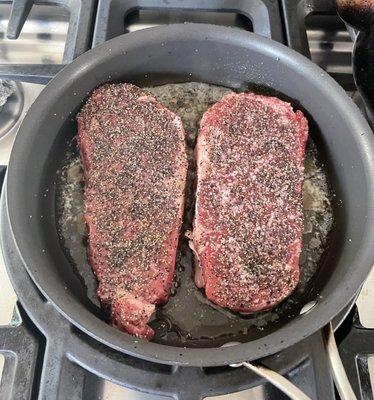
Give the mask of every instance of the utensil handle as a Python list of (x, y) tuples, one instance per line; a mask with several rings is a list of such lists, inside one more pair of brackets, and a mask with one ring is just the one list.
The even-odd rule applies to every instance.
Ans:
[(285, 394), (292, 400), (312, 400), (292, 383), (289, 380), (278, 373), (264, 366), (248, 362), (244, 362), (242, 365), (253, 372), (260, 376), (264, 378), (271, 383)]
[[(329, 361), (334, 381), (336, 387), (342, 400), (358, 400), (353, 390), (349, 381), (339, 354), (334, 335), (332, 324), (330, 323), (322, 329), (323, 336), (324, 348)], [(232, 366), (243, 366), (265, 379), (276, 387), (293, 400), (310, 400), (310, 398), (291, 382), (289, 380), (278, 373), (262, 365), (256, 364), (249, 362), (243, 362), (242, 364), (234, 365)]]
[(336, 387), (342, 400), (358, 400), (352, 388), (341, 360), (334, 336), (334, 331), (330, 322), (323, 330), (324, 343), (326, 352), (328, 356), (335, 384)]

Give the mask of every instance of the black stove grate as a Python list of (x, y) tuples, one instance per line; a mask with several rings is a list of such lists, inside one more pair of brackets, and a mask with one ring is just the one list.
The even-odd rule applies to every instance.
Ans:
[[(157, 364), (122, 354), (97, 341), (71, 325), (39, 292), (14, 251), (7, 249), (4, 254), (13, 254), (10, 259), (5, 259), (11, 279), (19, 300), (16, 319), (21, 322), (11, 326), (0, 326), (0, 352), (6, 356), (6, 369), (0, 387), (0, 399), (11, 400), (31, 399), (31, 393), (35, 398), (56, 400), (81, 399), (85, 391), (85, 378), (88, 371), (99, 377), (112, 381), (120, 385), (154, 394), (170, 396), (177, 399), (190, 399), (199, 400), (207, 396), (219, 395), (248, 389), (265, 383), (262, 379), (244, 368), (221, 367), (209, 368), (179, 367)], [(317, 334), (274, 356), (262, 360), (263, 364), (288, 376), (289, 379), (302, 388), (312, 399), (332, 400), (334, 395), (333, 385), (325, 353), (322, 350), (322, 334)], [(283, 394), (270, 384), (265, 384), (264, 391), (268, 399), (284, 399)], [(7, 227), (7, 218), (2, 214), (1, 221)], [(344, 319), (346, 311), (337, 319), (337, 323)], [(284, 365), (291, 365), (291, 371), (284, 371)], [(37, 365), (42, 366), (41, 372), (35, 369)], [(4, 240), (8, 246), (11, 241)]]
[(22, 30), (24, 24), (34, 4), (53, 5), (57, 5), (66, 8), (70, 13), (69, 27), (67, 35), (63, 58), (63, 64), (69, 63), (78, 56), (88, 50), (91, 45), (92, 25), (96, 2), (96, 0), (15, 0), (11, 1), (7, 0), (0, 0), (0, 3), (11, 3), (12, 7), (7, 30), (7, 37), (10, 39), (17, 39)]
[(336, 8), (334, 0), (281, 0), (284, 16), (284, 20), (286, 36), (288, 46), (292, 48), (310, 59), (311, 56), (308, 43), (306, 21), (307, 16), (311, 14), (328, 15), (336, 15)]
[(0, 0), (0, 4), (12, 4), (11, 12), (7, 29), (7, 37), (10, 39), (17, 39), (30, 12), (33, 5), (50, 5), (64, 7), (69, 11), (69, 26), (64, 51), (62, 64), (0, 64), (0, 77), (7, 79), (23, 80), (23, 82), (40, 83), (46, 83), (56, 75), (64, 66), (91, 48), (93, 28), (94, 26), (94, 15), (96, 11), (96, 0), (15, 0), (11, 1), (7, 0)]
[[(217, 14), (228, 13), (234, 13), (249, 19), (251, 23), (251, 30), (256, 33), (273, 39), (283, 43), (284, 41), (279, 7), (277, 2), (272, 0), (255, 0), (251, 1), (233, 0), (186, 0), (182, 1), (176, 0), (163, 1), (155, 0), (99, 0), (93, 43), (94, 46), (104, 42), (109, 39), (122, 34), (126, 32), (125, 25), (126, 17), (134, 11), (151, 10), (156, 13), (169, 12), (173, 12), (178, 11), (180, 15), (178, 22), (202, 22), (201, 17), (201, 13), (208, 12), (210, 14), (204, 22), (217, 23), (219, 19)], [(189, 12), (188, 18), (184, 13)], [(195, 20), (196, 17), (200, 19)]]
[[(86, 386), (87, 372), (123, 386), (157, 395), (167, 395), (177, 399), (190, 399), (199, 400), (207, 396), (219, 395), (247, 389), (264, 384), (264, 398), (281, 400), (286, 398), (281, 392), (244, 368), (235, 369), (228, 367), (205, 368), (175, 367), (152, 363), (122, 354), (102, 344), (71, 325), (41, 294), (16, 256), (16, 252), (7, 250), (5, 254), (13, 254), (12, 259), (5, 259), (11, 279), (19, 300), (16, 310), (16, 322), (10, 326), (0, 326), (0, 353), (4, 354), (6, 359), (5, 368), (0, 387), (0, 398), (6, 400), (23, 400), (35, 398), (57, 400), (89, 398)], [(331, 400), (335, 399), (333, 384), (323, 346), (321, 332), (274, 356), (261, 360), (263, 364), (284, 374), (314, 400)], [(365, 337), (365, 348), (374, 348), (374, 336), (367, 334), (363, 336), (361, 330), (350, 323), (349, 335), (341, 334), (343, 343), (348, 343), (341, 348), (347, 366), (354, 365), (361, 338)], [(359, 378), (355, 385), (357, 391), (371, 395), (370, 380), (366, 386), (363, 379), (356, 374), (351, 376)], [(344, 320), (351, 306), (336, 318), (335, 326)], [(293, 365), (290, 371), (284, 371), (283, 365)], [(100, 391), (100, 383), (96, 383), (95, 390)], [(6, 218), (2, 214), (1, 221), (6, 224)], [(357, 315), (354, 309), (350, 315)]]
[[(347, 91), (356, 91), (352, 71), (352, 62), (351, 53), (353, 48), (352, 31), (349, 32), (343, 21), (338, 17), (335, 0), (281, 0), (284, 17), (284, 21), (286, 40), (288, 46), (307, 57), (310, 58), (329, 73)], [(318, 43), (319, 49), (312, 49), (309, 34), (319, 32), (323, 33)], [(316, 50), (318, 54), (314, 54), (312, 50)]]
[[(16, 322), (10, 326), (0, 326), (0, 353), (4, 354), (6, 361), (0, 388), (0, 398), (8, 400), (37, 398), (54, 399), (78, 399), (87, 393), (87, 370), (94, 375), (134, 389), (181, 398), (197, 399), (208, 396), (234, 392), (265, 383), (243, 368), (235, 369), (228, 367), (202, 369), (196, 368), (162, 366), (121, 354), (96, 341), (74, 327), (45, 300), (33, 283), (23, 266), (14, 260), (7, 263), (12, 281), (19, 299)], [(147, 0), (99, 0), (98, 5), (95, 0), (45, 0), (40, 2), (68, 7), (71, 15), (67, 41), (64, 54), (64, 63), (68, 63), (92, 46), (129, 31), (129, 26), (143, 11), (161, 14), (166, 21), (176, 11), (193, 16), (205, 13), (217, 23), (219, 19), (217, 13), (236, 15), (242, 28), (287, 44), (304, 55), (311, 56), (308, 40), (306, 18), (310, 15), (336, 15), (333, 0), (255, 0), (251, 1), (221, 0), (212, 1), (206, 0), (167, 1)], [(262, 360), (264, 364), (282, 372), (282, 364), (293, 360), (293, 369), (286, 372), (287, 377), (314, 399), (331, 400), (335, 397), (327, 360), (322, 348), (322, 339), (319, 333), (274, 357)], [(338, 331), (341, 355), (357, 395), (366, 400), (373, 399), (367, 363), (367, 358), (374, 352), (374, 333), (359, 325), (357, 311), (355, 307)], [(65, 65), (0, 65), (0, 77), (12, 77), (30, 82), (47, 82)], [(7, 36), (17, 37), (33, 3), (29, 0), (14, 0)], [(264, 384), (264, 398), (282, 400), (286, 397), (270, 384)]]

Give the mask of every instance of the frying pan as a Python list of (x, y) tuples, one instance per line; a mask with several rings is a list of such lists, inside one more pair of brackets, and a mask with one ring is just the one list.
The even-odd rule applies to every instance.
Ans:
[[(233, 364), (261, 358), (285, 349), (322, 328), (355, 296), (374, 262), (374, 142), (371, 130), (357, 108), (336, 82), (308, 60), (283, 45), (244, 31), (204, 24), (180, 24), (143, 30), (113, 39), (82, 55), (64, 69), (49, 83), (29, 110), (16, 137), (7, 173), (5, 206), (9, 223), (18, 254), (35, 283), (46, 298), (77, 327), (101, 342), (121, 352), (158, 363), (194, 366), (213, 366)], [(311, 133), (325, 164), (334, 198), (335, 225), (330, 240), (331, 244), (326, 251), (309, 288), (285, 317), (261, 330), (251, 330), (251, 335), (239, 337), (241, 344), (231, 347), (220, 347), (222, 342), (206, 340), (197, 345), (147, 342), (139, 340), (113, 328), (100, 318), (87, 297), (86, 289), (75, 274), (57, 233), (56, 224), (56, 176), (76, 131), (75, 116), (88, 94), (100, 84), (118, 81), (132, 82), (141, 86), (190, 81), (206, 82), (236, 89), (245, 89), (254, 85), (265, 87), (284, 98), (291, 99), (294, 105), (306, 112), (312, 128)], [(299, 311), (313, 299), (315, 306), (301, 316)], [(229, 342), (239, 339), (231, 334)], [(201, 325), (213, 321), (200, 321)]]

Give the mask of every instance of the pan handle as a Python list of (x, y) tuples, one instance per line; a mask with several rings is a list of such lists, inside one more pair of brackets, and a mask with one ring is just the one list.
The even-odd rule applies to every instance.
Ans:
[(331, 322), (329, 324), (324, 327), (324, 335), (323, 336), (324, 340), (325, 350), (329, 359), (332, 372), (335, 384), (336, 387), (342, 400), (358, 400), (349, 381), (341, 359), (338, 350), (334, 335), (334, 333)]
[[(335, 340), (333, 328), (331, 323), (323, 328), (322, 333), (324, 344), (324, 349), (328, 358), (334, 381), (336, 387), (342, 400), (358, 400), (351, 386), (342, 363)], [(312, 400), (290, 381), (278, 373), (260, 364), (249, 362), (242, 362), (244, 363), (232, 364), (230, 366), (235, 368), (243, 366), (260, 376), (264, 378), (271, 383), (285, 394), (292, 400)], [(228, 346), (238, 344), (235, 342), (225, 343), (225, 347)]]
[(271, 383), (285, 394), (292, 400), (312, 400), (292, 383), (286, 378), (274, 371), (264, 366), (258, 364), (254, 364), (249, 362), (243, 362), (241, 365), (245, 367), (260, 376), (264, 378)]
[[(259, 376), (265, 379), (276, 387), (285, 394), (292, 400), (312, 400), (289, 380), (273, 370), (262, 365), (249, 362), (240, 362), (242, 363), (230, 364), (230, 367), (237, 368), (244, 367), (250, 370)], [(237, 342), (228, 342), (221, 347), (227, 347), (234, 346), (241, 343)]]

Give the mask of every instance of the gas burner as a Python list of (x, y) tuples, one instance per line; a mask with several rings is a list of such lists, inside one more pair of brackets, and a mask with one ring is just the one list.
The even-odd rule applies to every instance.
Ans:
[(24, 97), (22, 84), (17, 82), (9, 81), (5, 83), (9, 86), (11, 92), (10, 96), (6, 99), (4, 104), (0, 108), (0, 139), (7, 135), (17, 123), (21, 117), (24, 106)]

